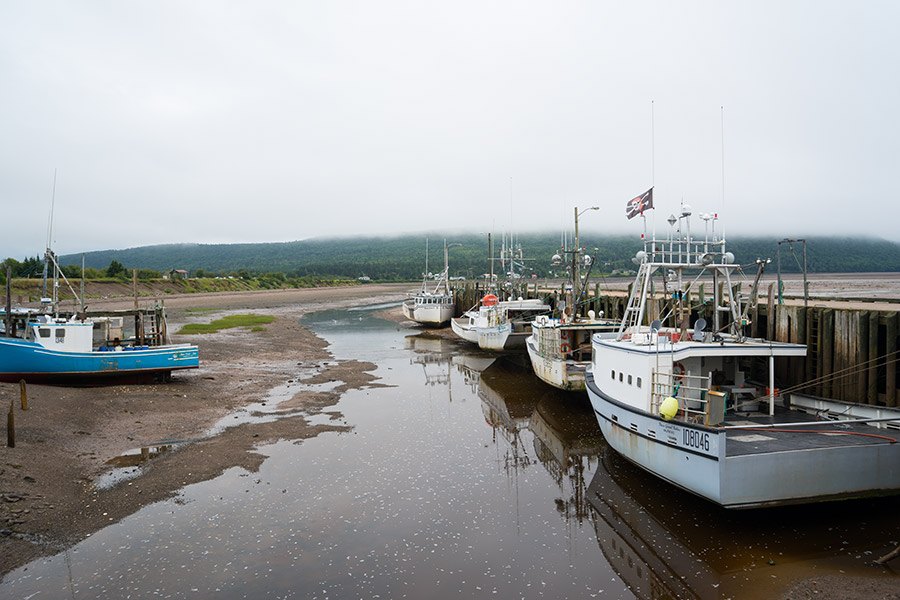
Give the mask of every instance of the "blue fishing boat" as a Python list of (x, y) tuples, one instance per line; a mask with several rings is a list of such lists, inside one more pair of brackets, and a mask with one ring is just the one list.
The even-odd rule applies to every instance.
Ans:
[[(12, 309), (8, 291), (6, 309), (1, 311), (3, 324), (0, 340), (0, 381), (65, 381), (86, 383), (93, 379), (114, 376), (144, 379), (148, 377), (167, 380), (174, 370), (199, 368), (199, 349), (195, 344), (165, 344), (166, 334), (145, 336), (142, 327), (136, 327), (134, 339), (122, 340), (120, 317), (116, 336), (110, 337), (109, 319), (101, 317), (94, 319), (86, 316), (86, 307), (70, 285), (68, 286), (81, 309), (72, 316), (61, 316), (58, 309), (59, 277), (69, 284), (60, 269), (54, 253), (48, 248), (45, 255), (46, 264), (53, 274), (52, 298), (42, 298), (43, 309)], [(94, 329), (103, 331), (105, 325), (106, 333), (95, 343)], [(160, 308), (159, 315), (164, 322), (164, 314)]]
[(139, 345), (93, 345), (94, 321), (56, 318), (48, 315), (35, 315), (26, 322), (24, 337), (0, 337), (0, 380), (13, 381), (24, 379), (29, 381), (89, 378), (116, 376), (154, 375), (166, 378), (175, 370), (199, 368), (199, 351), (197, 345), (181, 344), (155, 346)]

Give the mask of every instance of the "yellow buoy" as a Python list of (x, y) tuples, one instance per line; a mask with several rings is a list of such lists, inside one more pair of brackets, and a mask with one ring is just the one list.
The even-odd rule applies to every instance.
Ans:
[(664, 420), (670, 420), (674, 418), (677, 413), (679, 408), (677, 399), (670, 396), (665, 399), (661, 404), (659, 410), (660, 414)]

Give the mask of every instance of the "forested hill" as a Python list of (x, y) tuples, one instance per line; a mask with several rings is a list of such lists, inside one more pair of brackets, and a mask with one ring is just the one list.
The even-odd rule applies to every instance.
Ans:
[[(128, 268), (149, 269), (164, 272), (174, 269), (184, 269), (195, 275), (199, 269), (206, 274), (279, 273), (295, 276), (318, 276), (369, 277), (374, 280), (414, 280), (420, 278), (425, 266), (426, 235), (317, 239), (283, 243), (162, 245), (85, 253), (86, 266), (100, 269), (105, 268), (114, 260)], [(900, 244), (876, 239), (824, 238), (807, 238), (809, 272), (873, 272), (900, 271)], [(631, 259), (640, 247), (639, 239), (621, 236), (611, 237), (588, 233), (581, 236), (581, 243), (597, 261), (595, 267), (606, 273), (635, 269)], [(450, 249), (451, 275), (472, 278), (488, 271), (487, 235), (447, 235), (447, 242), (461, 245)], [(524, 234), (517, 238), (524, 250), (527, 267), (541, 276), (549, 275), (552, 268), (549, 260), (560, 248), (559, 234)], [(772, 258), (774, 267), (777, 250), (776, 238), (729, 238), (729, 246), (739, 263), (750, 264), (758, 258)], [(429, 272), (441, 271), (443, 264), (442, 249), (443, 235), (429, 234)], [(803, 249), (795, 243), (792, 253), (788, 245), (781, 245), (782, 271), (798, 271)], [(81, 254), (62, 257), (62, 265), (81, 265)], [(499, 252), (500, 240), (498, 235), (494, 241), (495, 252)]]

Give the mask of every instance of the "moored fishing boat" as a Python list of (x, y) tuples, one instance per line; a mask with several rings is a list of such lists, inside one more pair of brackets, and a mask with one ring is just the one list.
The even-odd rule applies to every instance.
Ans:
[(617, 327), (615, 322), (597, 318), (593, 310), (583, 314), (584, 294), (587, 286), (580, 276), (580, 266), (588, 267), (588, 276), (593, 263), (591, 259), (579, 245), (578, 224), (579, 211), (576, 206), (574, 247), (570, 250), (564, 249), (553, 257), (553, 264), (561, 264), (563, 254), (571, 254), (570, 281), (566, 288), (565, 300), (559, 303), (556, 317), (539, 316), (531, 326), (531, 334), (525, 342), (533, 370), (540, 379), (557, 388), (570, 391), (585, 391), (584, 373), (591, 360), (591, 339), (594, 334), (613, 335)]
[(533, 322), (540, 315), (549, 313), (551, 307), (539, 299), (525, 299), (521, 298), (502, 301), (494, 294), (487, 294), (482, 298), (478, 307), (466, 311), (462, 316), (451, 320), (452, 330), (462, 339), (478, 345), (481, 349), (493, 351), (506, 351), (524, 348), (526, 338), (530, 335)]
[(420, 324), (434, 326), (441, 326), (446, 324), (453, 316), (455, 312), (455, 300), (449, 284), (448, 246), (445, 239), (444, 244), (444, 269), (436, 281), (433, 291), (428, 291), (427, 243), (426, 244), (426, 267), (421, 290), (405, 300), (402, 306), (402, 310), (405, 317)]
[(43, 312), (17, 309), (9, 311), (4, 328), (4, 336), (0, 338), (0, 381), (58, 381), (62, 380), (80, 382), (114, 376), (151, 376), (166, 379), (173, 370), (199, 368), (199, 350), (195, 344), (170, 344), (150, 345), (137, 336), (131, 341), (102, 339), (99, 344), (94, 344), (94, 329), (101, 324), (84, 315), (83, 303), (80, 313), (67, 318), (59, 315), (57, 293), (60, 271), (54, 253), (48, 249), (45, 257), (54, 272), (53, 297), (46, 299), (48, 305)]
[[(680, 216), (668, 219), (673, 229), (667, 240), (644, 239), (644, 249), (634, 257), (640, 268), (615, 338), (595, 334), (592, 339), (593, 358), (586, 374), (587, 390), (603, 434), (613, 449), (660, 478), (728, 508), (746, 508), (900, 492), (900, 411), (882, 408), (877, 416), (861, 414), (853, 404), (822, 399), (814, 411), (782, 395), (776, 405), (775, 362), (805, 356), (805, 345), (746, 338), (747, 314), (733, 293), (731, 274), (738, 267), (716, 230), (717, 215), (701, 215), (707, 225), (704, 239), (692, 238), (690, 226), (691, 209), (683, 204)], [(712, 323), (701, 317), (690, 327), (691, 308), (685, 304), (694, 284), (711, 280), (714, 296), (708, 310)], [(653, 274), (663, 273), (662, 294), (668, 304), (657, 320), (645, 323), (660, 297), (653, 294)]]

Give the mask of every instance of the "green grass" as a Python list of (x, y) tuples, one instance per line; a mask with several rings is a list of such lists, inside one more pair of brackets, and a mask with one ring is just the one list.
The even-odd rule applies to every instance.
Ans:
[(221, 330), (239, 327), (252, 327), (251, 331), (260, 331), (264, 329), (260, 326), (274, 322), (275, 317), (271, 316), (252, 314), (229, 315), (206, 324), (202, 323), (193, 323), (184, 325), (178, 332), (178, 334), (190, 335), (195, 334), (215, 333)]

